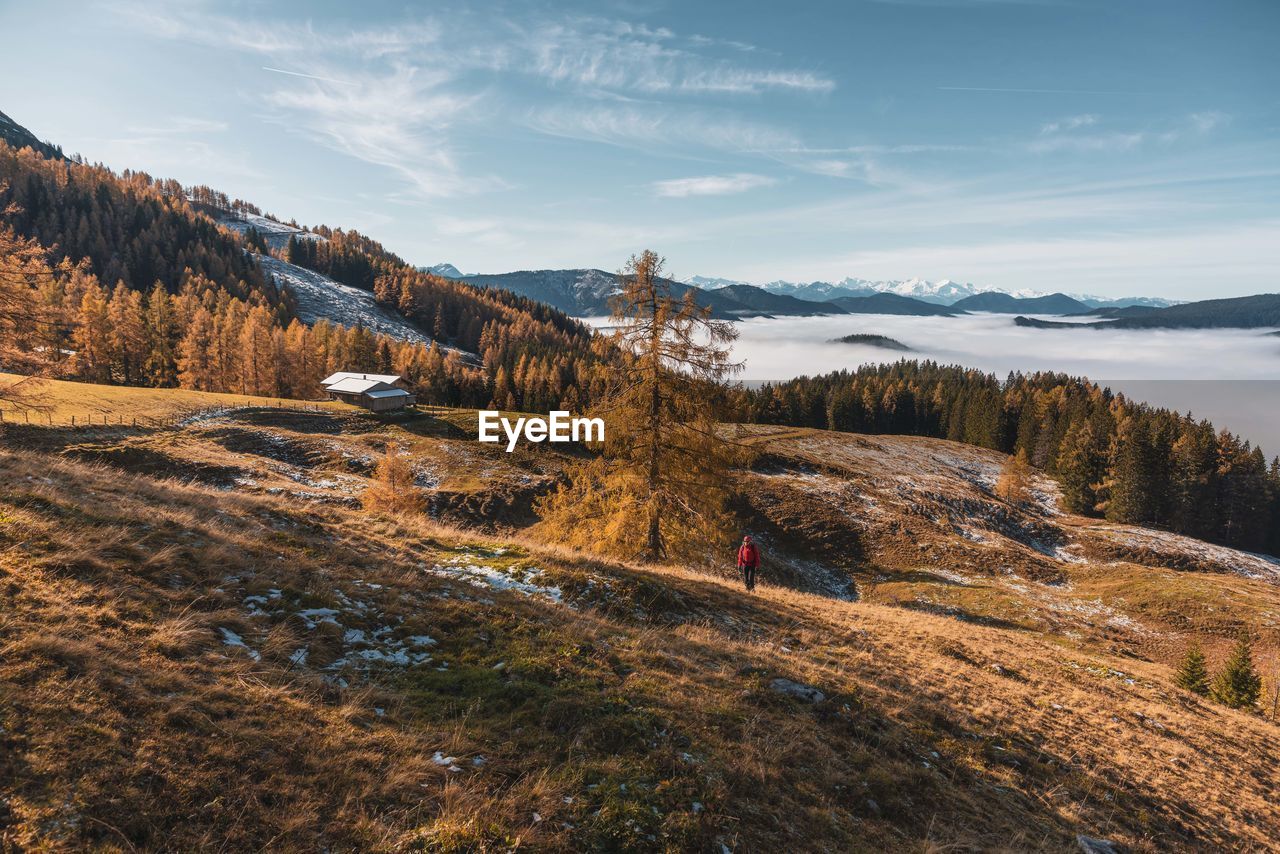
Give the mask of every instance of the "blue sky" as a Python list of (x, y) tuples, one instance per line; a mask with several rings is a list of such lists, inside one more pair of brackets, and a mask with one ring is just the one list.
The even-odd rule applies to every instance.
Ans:
[(630, 253), (649, 246), (667, 255), (672, 274), (768, 280), (948, 278), (1001, 287), (1196, 298), (1280, 290), (1280, 2), (885, 0), (874, 2), (361, 3), (191, 2), (22, 3), (0, 0), (0, 109), (38, 134), (92, 160), (217, 187), (286, 219), (358, 228), (416, 264), (450, 261), (468, 273), (587, 265), (616, 270)]

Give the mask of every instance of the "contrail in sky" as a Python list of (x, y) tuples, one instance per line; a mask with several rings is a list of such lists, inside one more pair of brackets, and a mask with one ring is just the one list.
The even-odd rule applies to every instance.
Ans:
[(1077, 95), (1139, 95), (1144, 93), (1115, 91), (1072, 90), (1017, 88), (971, 87), (941, 86), (937, 89), (944, 91), (982, 92), (999, 93), (1023, 93)]
[(272, 67), (264, 66), (261, 69), (270, 72), (309, 79), (343, 85), (356, 86), (357, 84), (351, 81), (340, 80), (287, 70)]

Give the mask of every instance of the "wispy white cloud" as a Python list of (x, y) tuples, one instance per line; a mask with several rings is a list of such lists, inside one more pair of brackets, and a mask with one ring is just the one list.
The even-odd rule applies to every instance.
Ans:
[(1072, 131), (1082, 127), (1089, 127), (1097, 124), (1100, 117), (1095, 114), (1081, 114), (1046, 123), (1042, 126), (1040, 131), (1041, 135), (1049, 135)]
[(1203, 111), (1190, 114), (1189, 119), (1194, 128), (1201, 133), (1207, 133), (1222, 125), (1226, 124), (1230, 120), (1230, 116), (1224, 113), (1216, 111)]
[(713, 196), (735, 194), (775, 184), (777, 179), (762, 175), (750, 173), (738, 173), (726, 175), (711, 175), (658, 181), (653, 185), (656, 196), (670, 198), (681, 198), (693, 196)]
[(824, 159), (811, 161), (807, 165), (808, 170), (816, 174), (844, 178), (850, 177), (857, 165), (846, 160)]
[(1064, 151), (1085, 152), (1128, 152), (1149, 143), (1169, 146), (1197, 135), (1204, 136), (1229, 121), (1229, 115), (1215, 111), (1203, 111), (1194, 113), (1163, 123), (1163, 129), (1158, 125), (1140, 130), (1097, 132), (1080, 132), (1101, 125), (1101, 117), (1096, 114), (1082, 114), (1051, 121), (1041, 126), (1038, 137), (1029, 143), (1029, 150), (1039, 153)]
[[(163, 38), (262, 57), (265, 74), (282, 78), (257, 96), (271, 109), (271, 119), (343, 154), (399, 172), (420, 196), (453, 196), (507, 185), (494, 175), (472, 175), (457, 150), (455, 127), (497, 117), (515, 120), (540, 133), (633, 147), (741, 151), (797, 145), (794, 135), (742, 119), (731, 109), (693, 108), (688, 99), (830, 92), (835, 82), (815, 72), (762, 63), (747, 44), (681, 36), (669, 29), (598, 17), (495, 15), (483, 18), (440, 11), (434, 18), (354, 29), (327, 29), (229, 14), (204, 1), (162, 7), (126, 0), (116, 8), (136, 27)], [(512, 111), (503, 87), (492, 78), (512, 75), (536, 80), (548, 88), (545, 106)], [(641, 103), (638, 107), (617, 108), (616, 104)]]
[(529, 127), (543, 134), (641, 149), (712, 149), (735, 152), (757, 152), (794, 146), (798, 142), (792, 133), (763, 124), (737, 119), (733, 115), (687, 107), (655, 105), (622, 106), (588, 103), (560, 105), (526, 111), (524, 121)]
[(338, 152), (399, 172), (422, 196), (448, 196), (501, 186), (500, 180), (491, 176), (465, 177), (449, 144), (449, 126), (473, 105), (474, 97), (450, 90), (448, 73), (427, 70), (397, 62), (384, 71), (362, 73), (349, 85), (321, 84), (275, 90), (265, 96), (266, 103), (281, 112), (278, 121), (287, 124), (297, 119), (297, 129)]
[(1121, 152), (1133, 150), (1142, 144), (1147, 137), (1144, 132), (1116, 133), (1077, 135), (1063, 135), (1046, 137), (1033, 141), (1029, 147), (1031, 151), (1040, 152), (1075, 151), (1080, 152)]
[[(719, 44), (703, 36), (681, 42), (671, 30), (650, 28), (596, 18), (578, 18), (565, 21), (542, 22), (527, 29), (515, 45), (517, 68), (556, 83), (565, 83), (588, 89), (600, 89), (647, 94), (705, 94), (756, 95), (771, 91), (822, 93), (835, 89), (834, 80), (810, 71), (749, 66), (705, 51)], [(519, 50), (527, 51), (527, 57), (519, 57)]]
[(157, 123), (150, 123), (144, 126), (130, 126), (127, 132), (140, 136), (204, 135), (224, 132), (229, 128), (225, 121), (197, 117), (183, 116), (174, 116)]

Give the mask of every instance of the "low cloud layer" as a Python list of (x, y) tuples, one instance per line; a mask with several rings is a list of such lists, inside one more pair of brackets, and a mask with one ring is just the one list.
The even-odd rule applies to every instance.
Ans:
[[(907, 358), (929, 359), (979, 368), (1003, 377), (1010, 371), (1050, 370), (1088, 377), (1153, 404), (1191, 412), (1239, 433), (1272, 454), (1280, 452), (1280, 342), (1280, 338), (1254, 330), (1045, 330), (1014, 326), (1012, 315), (977, 315), (952, 318), (926, 318), (866, 315), (810, 318), (752, 319), (739, 323), (740, 337), (734, 353), (746, 362), (743, 380), (776, 380)], [(827, 343), (833, 339), (858, 332), (891, 336), (914, 350), (905, 354), (868, 346)]]

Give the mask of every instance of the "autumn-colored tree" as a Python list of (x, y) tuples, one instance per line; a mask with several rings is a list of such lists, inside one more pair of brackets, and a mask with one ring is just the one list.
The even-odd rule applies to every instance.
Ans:
[(75, 363), (78, 375), (93, 382), (109, 382), (111, 378), (111, 363), (112, 341), (107, 295), (95, 279), (88, 284), (81, 299), (76, 317), (73, 341), (75, 352)]
[(35, 403), (30, 394), (33, 384), (29, 378), (47, 371), (54, 361), (57, 344), (52, 328), (56, 318), (47, 306), (43, 306), (38, 298), (42, 286), (55, 277), (42, 248), (33, 241), (20, 238), (8, 227), (0, 227), (0, 368), (23, 375), (19, 380), (0, 380), (0, 401), (26, 406)]
[(213, 315), (204, 306), (200, 306), (195, 312), (179, 345), (178, 350), (179, 384), (184, 388), (202, 391), (211, 391), (218, 387), (215, 377), (211, 356), (216, 333)]
[(1208, 669), (1203, 651), (1197, 642), (1191, 641), (1176, 673), (1174, 679), (1174, 684), (1183, 689), (1202, 695), (1208, 695), (1210, 690)]
[(122, 281), (117, 283), (107, 304), (107, 321), (111, 374), (126, 386), (142, 382), (147, 344), (141, 292), (130, 290)]
[(375, 470), (373, 482), (362, 494), (362, 504), (366, 510), (396, 513), (408, 513), (421, 512), (423, 505), (423, 496), (416, 486), (414, 473), (406, 455), (402, 454), (395, 443), (389, 443)]
[(1002, 499), (1010, 504), (1019, 505), (1030, 502), (1033, 498), (1032, 489), (1032, 471), (1026, 450), (1022, 449), (1007, 459), (1002, 468), (996, 483), (995, 492)]
[(613, 385), (597, 412), (607, 423), (603, 454), (571, 473), (571, 483), (539, 504), (545, 527), (561, 541), (607, 553), (655, 561), (667, 557), (695, 558), (720, 545), (729, 519), (725, 509), (737, 447), (720, 434), (713, 402), (719, 385), (741, 366), (731, 361), (728, 346), (737, 336), (730, 323), (711, 319), (710, 308), (697, 305), (692, 289), (679, 298), (672, 293), (672, 282), (662, 276), (664, 260), (650, 250), (631, 258), (621, 276), (620, 291), (613, 303), (614, 332), (611, 341), (626, 357), (620, 366), (611, 369)]
[(176, 338), (180, 327), (178, 319), (175, 315), (173, 301), (161, 282), (157, 282), (148, 296), (145, 316), (144, 369), (147, 380), (152, 384), (163, 387), (175, 385), (177, 378)]

